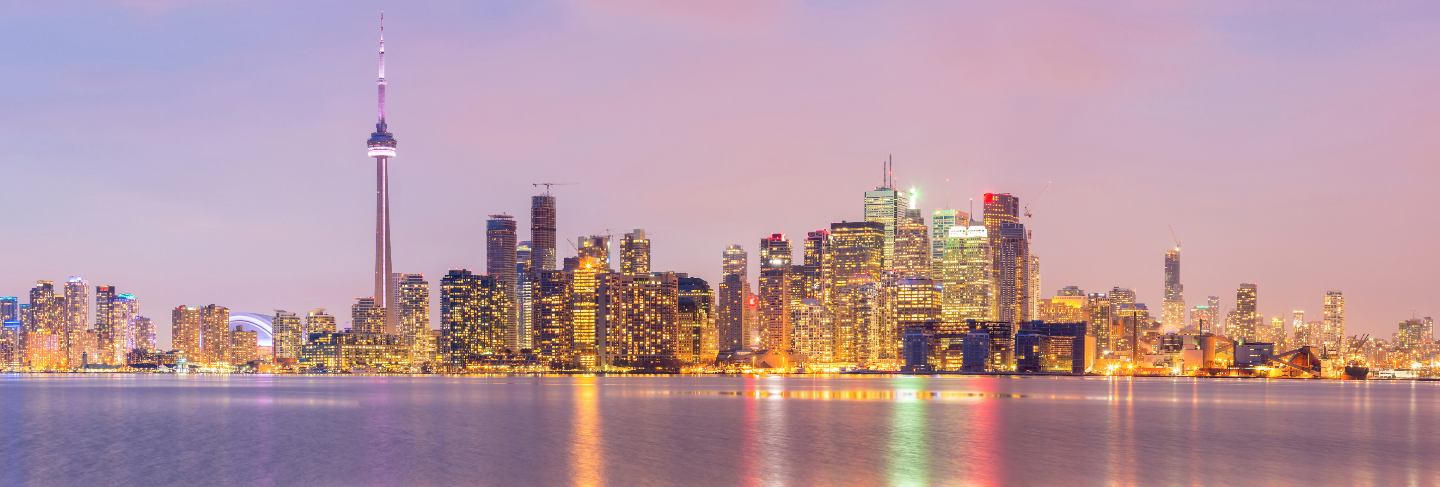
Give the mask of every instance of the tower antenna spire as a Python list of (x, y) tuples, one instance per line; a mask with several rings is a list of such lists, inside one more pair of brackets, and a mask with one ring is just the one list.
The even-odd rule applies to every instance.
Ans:
[(383, 125), (385, 122), (385, 98), (386, 92), (385, 65), (384, 29), (383, 25), (384, 15), (381, 10), (379, 20), (379, 37), (378, 60), (378, 76), (377, 80), (378, 98), (378, 122)]

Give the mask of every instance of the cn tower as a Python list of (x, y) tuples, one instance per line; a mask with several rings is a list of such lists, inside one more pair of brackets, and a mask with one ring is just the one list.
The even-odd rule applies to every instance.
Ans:
[(373, 132), (367, 142), (369, 157), (374, 158), (377, 172), (374, 289), (373, 297), (377, 306), (385, 310), (385, 332), (394, 334), (397, 324), (397, 311), (391, 302), (393, 283), (391, 277), (393, 273), (390, 231), (388, 177), (388, 162), (396, 153), (397, 142), (388, 129), (385, 117), (385, 104), (386, 86), (384, 56), (383, 13), (380, 14), (377, 91), (378, 97), (378, 119)]

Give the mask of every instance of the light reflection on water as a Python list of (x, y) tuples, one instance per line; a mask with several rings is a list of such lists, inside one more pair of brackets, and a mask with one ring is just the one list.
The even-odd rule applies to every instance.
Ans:
[(1272, 380), (953, 377), (527, 377), (7, 376), (0, 380), (0, 485), (50, 484), (523, 485), (1212, 485), (1217, 484), (1440, 485), (1440, 384), (1411, 382), (1354, 383)]

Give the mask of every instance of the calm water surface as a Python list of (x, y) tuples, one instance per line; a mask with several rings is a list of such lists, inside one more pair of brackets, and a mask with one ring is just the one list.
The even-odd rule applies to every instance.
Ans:
[(1440, 485), (1440, 383), (1155, 379), (943, 377), (506, 377), (472, 378), (421, 377), (113, 376), (106, 377), (0, 375), (0, 485), (1057, 485)]

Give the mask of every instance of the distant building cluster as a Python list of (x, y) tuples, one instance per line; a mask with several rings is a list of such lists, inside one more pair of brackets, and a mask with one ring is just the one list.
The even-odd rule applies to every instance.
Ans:
[[(720, 252), (721, 276), (716, 284), (684, 273), (652, 269), (652, 238), (641, 228), (620, 236), (617, 260), (612, 260), (612, 234), (577, 237), (573, 256), (559, 258), (556, 199), (548, 182), (531, 200), (527, 241), (520, 238), (521, 223), (511, 214), (492, 214), (487, 221), (485, 272), (451, 269), (434, 285), (422, 275), (394, 272), (390, 239), (389, 166), (399, 147), (386, 121), (383, 27), (377, 84), (378, 120), (367, 142), (367, 156), (376, 160), (376, 223), (373, 292), (354, 301), (346, 329), (321, 308), (307, 312), (235, 313), (220, 305), (178, 306), (171, 311), (172, 347), (159, 350), (153, 321), (140, 313), (139, 299), (108, 285), (92, 286), (77, 276), (58, 289), (52, 281), (38, 281), (23, 304), (18, 297), (0, 297), (0, 366), (5, 370), (48, 371), (158, 370), (182, 372), (437, 373), (577, 371), (596, 372), (825, 372), (848, 371), (1333, 377), (1366, 375), (1370, 366), (1427, 375), (1440, 367), (1430, 317), (1404, 320), (1390, 341), (1346, 335), (1344, 294), (1330, 290), (1323, 296), (1319, 320), (1307, 320), (1304, 310), (1267, 319), (1259, 313), (1257, 284), (1239, 284), (1232, 307), (1223, 314), (1216, 295), (1188, 309), (1182, 286), (1180, 242), (1164, 253), (1162, 300), (1157, 315), (1127, 287), (1092, 293), (1071, 285), (1042, 297), (1041, 260), (1031, 249), (1030, 211), (1011, 193), (985, 193), (982, 213), (945, 207), (924, 215), (916, 191), (896, 188), (892, 160), (884, 162), (882, 183), (862, 195), (860, 219), (828, 223), (795, 242), (780, 232), (760, 237), (754, 251), (759, 275), (749, 276), (751, 253), (737, 243)], [(438, 310), (431, 310), (431, 292), (437, 293)]]

